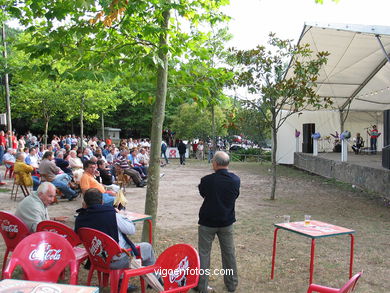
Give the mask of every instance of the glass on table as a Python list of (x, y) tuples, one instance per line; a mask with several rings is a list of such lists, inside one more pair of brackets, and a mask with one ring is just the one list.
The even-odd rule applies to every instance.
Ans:
[(304, 218), (305, 216), (304, 224), (305, 226), (309, 226), (311, 221), (311, 215), (305, 215)]

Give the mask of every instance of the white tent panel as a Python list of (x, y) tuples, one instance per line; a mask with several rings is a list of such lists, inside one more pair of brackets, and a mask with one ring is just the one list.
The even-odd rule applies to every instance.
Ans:
[[(390, 64), (387, 62), (385, 52), (390, 53), (390, 27), (378, 26), (371, 26), (336, 24), (318, 25), (320, 24), (305, 24), (304, 28), (299, 40), (299, 45), (309, 44), (314, 55), (321, 51), (327, 51), (330, 53), (327, 64), (321, 69), (316, 92), (320, 97), (334, 97), (334, 102), (333, 109), (341, 109), (360, 110), (379, 111), (383, 110), (384, 106), (390, 105), (390, 97), (389, 92), (385, 91), (390, 85)], [(286, 74), (286, 78), (290, 77), (294, 74), (291, 66)]]

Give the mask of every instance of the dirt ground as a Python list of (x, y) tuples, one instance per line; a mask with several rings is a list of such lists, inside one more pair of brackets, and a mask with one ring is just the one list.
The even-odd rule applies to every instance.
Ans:
[[(239, 286), (237, 292), (307, 292), (309, 273), (310, 239), (284, 231), (279, 232), (275, 280), (270, 280), (272, 246), (274, 223), (282, 222), (283, 215), (287, 214), (291, 216), (291, 221), (303, 220), (304, 214), (311, 214), (314, 219), (342, 226), (356, 230), (356, 235), (354, 273), (364, 269), (364, 274), (356, 292), (390, 292), (388, 277), (390, 272), (389, 247), (390, 233), (389, 225), (390, 221), (389, 209), (382, 200), (373, 195), (353, 188), (347, 185), (332, 181), (287, 167), (280, 167), (276, 201), (269, 201), (270, 184), (269, 165), (256, 163), (232, 163), (230, 169), (241, 177), (241, 193), (236, 205), (235, 237), (239, 276)], [(161, 178), (156, 237), (154, 243), (157, 255), (174, 243), (187, 243), (197, 247), (197, 229), (198, 213), (202, 200), (198, 193), (197, 186), (202, 176), (212, 172), (209, 164), (190, 159), (185, 166), (180, 166), (177, 160), (171, 160), (170, 164), (160, 170), (165, 175)], [(317, 240), (314, 279), (315, 283), (339, 287), (348, 280), (349, 247), (349, 236), (340, 236)], [(48, 208), (50, 216), (69, 216), (68, 226), (73, 227), (75, 210), (81, 206), (81, 198), (71, 202), (63, 201)], [(146, 188), (137, 188), (131, 186), (126, 189), (126, 196), (129, 202), (127, 210), (143, 213), (144, 209)], [(13, 181), (7, 180), (7, 186), (0, 188), (1, 210), (14, 212), (21, 197), (15, 202), (10, 200), (10, 191)], [(213, 244), (212, 261), (212, 269), (221, 269), (221, 262), (218, 241)], [(210, 276), (210, 285), (218, 292), (225, 292), (222, 276)], [(132, 237), (133, 241), (139, 241), (142, 224), (137, 224), (138, 233)], [(4, 258), (4, 244), (1, 239), (0, 259)], [(86, 280), (86, 271), (81, 269), (81, 283)]]

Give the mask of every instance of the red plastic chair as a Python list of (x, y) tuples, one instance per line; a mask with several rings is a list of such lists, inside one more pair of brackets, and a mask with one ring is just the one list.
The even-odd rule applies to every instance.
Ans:
[(74, 252), (72, 247), (68, 241), (56, 233), (44, 231), (45, 232), (36, 232), (23, 239), (16, 247), (4, 272), (4, 278), (7, 279), (11, 278), (12, 274), (16, 267), (20, 266), (23, 270), (24, 274), (26, 280), (49, 282), (57, 282), (59, 277), (65, 269), (69, 266), (70, 270), (70, 284), (77, 285), (78, 266)]
[(0, 211), (0, 231), (3, 237), (6, 247), (2, 268), (2, 276), (6, 265), (9, 253), (14, 251), (15, 248), (20, 241), (30, 234), (29, 230), (25, 223), (20, 219), (14, 215), (6, 212)]
[(137, 269), (132, 269), (124, 271), (124, 276), (120, 292), (123, 293), (127, 291), (127, 285), (131, 276), (132, 277), (152, 273), (161, 272), (161, 277), (163, 278), (164, 286), (164, 292), (168, 292), (172, 293), (177, 292), (187, 292), (198, 284), (199, 277), (200, 263), (198, 252), (191, 246), (187, 244), (176, 244), (166, 249), (158, 258), (155, 265), (144, 267)]
[[(88, 276), (87, 283), (88, 287), (91, 283), (91, 280), (94, 272), (96, 269), (100, 288), (101, 287), (108, 287), (108, 280), (110, 283), (110, 292), (113, 293), (118, 292), (119, 281), (120, 277), (127, 269), (110, 269), (110, 265), (112, 258), (116, 255), (118, 256), (124, 252), (128, 252), (132, 250), (128, 250), (122, 249), (116, 241), (108, 235), (95, 229), (87, 228), (80, 228), (77, 232), (82, 242), (88, 253), (91, 264)], [(141, 279), (141, 287), (143, 293), (145, 290), (143, 279)], [(139, 247), (137, 247), (138, 251)]]
[(79, 237), (74, 230), (64, 224), (55, 221), (45, 220), (38, 223), (36, 230), (38, 232), (43, 231), (47, 231), (56, 233), (65, 238), (71, 245), (75, 254), (78, 265), (79, 265), (88, 258), (88, 253), (85, 248), (79, 247), (82, 243)]
[(14, 162), (7, 161), (3, 161), (3, 163), (5, 166), (6, 167), (5, 172), (4, 179), (6, 179), (7, 174), (9, 174), (9, 178), (12, 178), (14, 170)]
[(364, 272), (359, 272), (352, 277), (341, 289), (339, 289), (328, 287), (323, 286), (315, 284), (311, 284), (308, 289), (307, 293), (317, 292), (320, 293), (347, 293), (352, 292), (355, 288), (357, 282), (363, 273)]

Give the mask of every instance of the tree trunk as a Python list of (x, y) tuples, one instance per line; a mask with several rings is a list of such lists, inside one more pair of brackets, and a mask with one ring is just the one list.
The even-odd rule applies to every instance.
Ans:
[[(148, 173), (148, 181), (145, 205), (145, 213), (152, 216), (153, 222), (153, 237), (155, 240), (158, 203), (158, 194), (160, 175), (161, 142), (162, 138), (162, 131), (165, 113), (165, 109), (167, 89), (168, 69), (168, 53), (165, 49), (168, 45), (168, 34), (170, 14), (170, 10), (169, 9), (162, 12), (163, 20), (160, 27), (164, 30), (160, 35), (159, 44), (159, 52), (158, 54), (163, 63), (163, 67), (159, 64), (157, 75), (157, 83), (156, 100), (154, 105), (153, 112), (151, 135), (151, 144), (150, 165)], [(148, 239), (149, 225), (143, 225), (142, 241), (146, 241)]]
[(45, 120), (45, 127), (44, 138), (44, 142), (45, 146), (47, 146), (48, 136), (48, 132), (49, 118), (46, 117)]
[(81, 146), (82, 150), (84, 150), (83, 145), (83, 136), (84, 136), (83, 132), (83, 128), (84, 124), (83, 117), (84, 101), (84, 94), (82, 97), (80, 111), (80, 148)]
[(10, 134), (8, 138), (9, 140), (9, 146), (12, 147), (12, 125), (11, 114), (10, 97), (9, 82), (7, 64), (7, 48), (6, 39), (5, 24), (3, 20), (2, 27), (2, 37), (3, 49), (4, 65), (5, 69), (4, 80), (5, 94), (5, 98), (7, 114), (7, 127), (9, 132), (10, 130)]
[(103, 142), (105, 140), (104, 125), (104, 113), (102, 112), (101, 120), (102, 134), (102, 138)]
[(212, 123), (212, 144), (213, 156), (214, 156), (216, 151), (217, 145), (216, 137), (215, 120), (215, 109), (213, 103), (211, 106)]
[(272, 181), (271, 194), (270, 198), (271, 200), (275, 200), (276, 185), (277, 181), (276, 166), (276, 161), (277, 141), (277, 137), (276, 118), (277, 118), (274, 111), (272, 111), (272, 123), (271, 127), (272, 133), (272, 168), (271, 166), (272, 172)]

